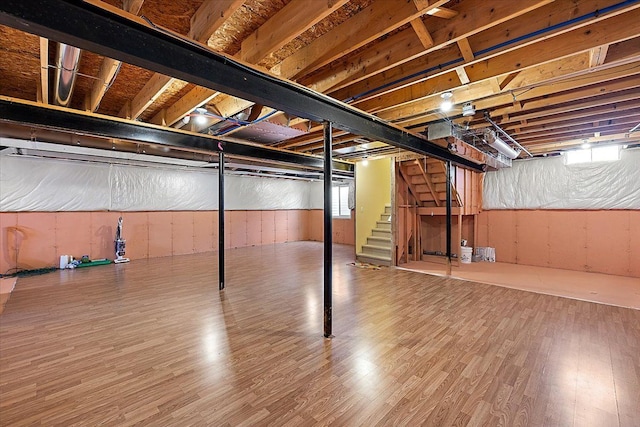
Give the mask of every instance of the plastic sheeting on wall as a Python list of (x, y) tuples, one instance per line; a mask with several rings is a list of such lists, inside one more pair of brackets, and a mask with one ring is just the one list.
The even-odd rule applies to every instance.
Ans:
[(311, 187), (309, 204), (310, 202), (310, 209), (320, 209), (320, 210), (324, 209), (324, 183), (321, 181), (314, 181), (309, 183)]
[[(98, 211), (102, 210), (121, 211), (208, 210), (218, 210), (218, 181), (217, 170), (182, 169), (167, 167), (145, 167), (14, 156), (0, 156), (0, 211)], [(322, 202), (322, 183), (293, 180), (228, 175), (225, 179), (225, 207), (229, 210), (260, 210), (317, 209), (318, 192)]]
[(225, 177), (225, 208), (232, 210), (272, 210), (295, 209), (312, 209), (310, 202), (311, 198), (310, 193), (313, 189), (312, 182), (297, 180), (234, 176)]
[(0, 156), (0, 211), (68, 211), (81, 210), (92, 211), (107, 210), (111, 207), (110, 192), (110, 177), (108, 165), (92, 163), (80, 163), (72, 161), (54, 160), (14, 156), (16, 157)]
[(122, 211), (149, 211), (172, 210), (216, 210), (218, 206), (218, 182), (217, 171), (182, 170), (167, 168), (151, 168), (117, 165), (112, 165), (111, 170), (112, 179), (111, 194), (112, 205), (109, 210)]
[(563, 157), (544, 158), (515, 162), (512, 168), (487, 173), (484, 180), (483, 193), (483, 209), (640, 209), (640, 150), (622, 150), (620, 161), (565, 165)]

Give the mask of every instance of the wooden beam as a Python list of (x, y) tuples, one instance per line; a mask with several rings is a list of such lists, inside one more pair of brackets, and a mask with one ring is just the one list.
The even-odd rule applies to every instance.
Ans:
[(636, 37), (628, 40), (617, 43), (614, 45), (609, 45), (605, 59), (604, 65), (609, 65), (610, 63), (614, 63), (618, 62), (623, 59), (632, 57), (637, 56), (638, 52), (640, 52), (640, 37)]
[(461, 84), (464, 85), (469, 84), (470, 80), (468, 76), (464, 67), (456, 67), (455, 70), (459, 78)]
[(206, 0), (192, 17), (190, 23), (190, 29), (188, 33), (188, 37), (206, 44), (211, 36), (215, 33), (230, 16), (245, 3), (246, 0)]
[(578, 147), (585, 142), (590, 143), (597, 143), (602, 142), (623, 144), (640, 143), (640, 131), (633, 134), (626, 132), (620, 132), (614, 134), (602, 135), (599, 137), (583, 137), (561, 141), (557, 141), (546, 143), (529, 145), (530, 149), (529, 150), (533, 153), (546, 152), (556, 150), (561, 150)]
[[(556, 60), (556, 58), (577, 55), (595, 46), (601, 45), (605, 42), (613, 42), (625, 40), (636, 35), (639, 30), (630, 23), (640, 20), (640, 7), (621, 14), (593, 23), (586, 28), (581, 28), (517, 49), (491, 59), (479, 61), (472, 65), (466, 67), (467, 73), (472, 81), (479, 81), (514, 72), (514, 64), (517, 64), (520, 70), (533, 67)], [(420, 90), (416, 87), (408, 87), (399, 90), (394, 99), (393, 103), (397, 105), (418, 98)], [(385, 114), (384, 118), (388, 120), (393, 119)], [(557, 69), (553, 72), (562, 72), (562, 69)], [(424, 89), (424, 84), (419, 87)], [(586, 64), (582, 64), (583, 70)]]
[(443, 7), (435, 7), (430, 10), (426, 13), (429, 15), (444, 19), (451, 19), (457, 16), (458, 12), (454, 10)]
[[(637, 75), (640, 71), (634, 63), (617, 66), (598, 71), (591, 71), (586, 67), (587, 61), (587, 53), (580, 53), (577, 58), (582, 58), (575, 62), (578, 69), (572, 72), (574, 60), (570, 58), (554, 61), (539, 67), (523, 71), (522, 77), (532, 86), (516, 94), (519, 101), (527, 101), (523, 105), (526, 109), (543, 108), (562, 102), (568, 102), (576, 99), (602, 95), (602, 91), (618, 91), (626, 88), (627, 83), (613, 81)], [(492, 96), (488, 92), (487, 97), (474, 102), (478, 110), (493, 109), (492, 114), (499, 116), (516, 113), (512, 104), (514, 94), (508, 93)], [(415, 103), (407, 106), (404, 112), (418, 111), (427, 112), (418, 116), (413, 115), (411, 119), (398, 121), (404, 126), (411, 126), (416, 123), (440, 119), (440, 114), (434, 111), (438, 104), (438, 100), (430, 99), (427, 104)], [(548, 66), (556, 71), (568, 72), (571, 74), (560, 80), (556, 79), (536, 81), (528, 78), (528, 73), (533, 78), (544, 78), (544, 71)], [(471, 94), (458, 90), (456, 94), (456, 99), (464, 103)], [(475, 95), (481, 95), (482, 88), (478, 88)], [(473, 87), (477, 83), (473, 83), (469, 86)], [(557, 97), (563, 97), (563, 101)], [(555, 65), (561, 66), (556, 69)]]
[(457, 39), (457, 44), (463, 57), (466, 63), (467, 62), (472, 62), (475, 58), (475, 56), (469, 42), (468, 38), (462, 38), (458, 40)]
[[(437, 75), (447, 70), (441, 64), (451, 63), (450, 70), (460, 65), (460, 51), (454, 46), (458, 40), (477, 34), (547, 4), (553, 0), (547, 0), (520, 2), (500, 2), (490, 5), (479, 0), (470, 0), (460, 4), (460, 15), (444, 24), (436, 18), (428, 17), (424, 21), (428, 28), (432, 28), (433, 46), (426, 50), (418, 40), (412, 28), (394, 34), (351, 57), (337, 70), (333, 67), (325, 72), (321, 72), (299, 82), (320, 91), (328, 91), (336, 99), (347, 99), (368, 91), (372, 88), (380, 87), (409, 75), (415, 76), (405, 83), (399, 83), (393, 86), (403, 86), (424, 78), (421, 74), (427, 69), (433, 69), (432, 74)], [(413, 70), (407, 73), (407, 64)], [(472, 15), (476, 19), (465, 19)]]
[(48, 39), (41, 37), (39, 38), (40, 50), (40, 74), (39, 85), (40, 89), (38, 93), (39, 95), (39, 101), (45, 104), (49, 104), (49, 83), (48, 72), (49, 51), (48, 47), (49, 43)]
[(432, 37), (421, 18), (418, 17), (410, 21), (412, 27), (414, 31), (420, 40), (424, 48), (427, 49), (433, 46), (434, 42)]
[[(519, 110), (513, 106), (505, 107), (493, 110), (492, 113), (498, 115), (508, 114), (511, 119), (519, 120), (537, 118), (534, 116), (517, 114), (519, 111), (544, 110), (539, 112), (540, 117), (548, 115), (549, 107), (555, 106), (560, 109), (567, 108), (562, 104), (567, 103), (579, 106), (583, 108), (589, 108), (590, 102), (595, 103), (600, 99), (606, 98), (616, 93), (628, 93), (632, 95), (640, 86), (640, 74), (626, 78), (620, 78), (609, 81), (601, 81), (597, 87), (590, 85), (579, 87), (569, 91), (556, 91), (553, 84), (548, 85), (545, 92), (538, 88), (537, 93), (545, 93), (545, 95), (529, 99), (526, 103), (521, 104), (523, 109)], [(579, 77), (568, 84), (580, 84)], [(599, 77), (606, 78), (606, 73), (602, 73)], [(580, 103), (575, 101), (587, 100)], [(593, 98), (593, 102), (588, 100)]]
[(600, 129), (601, 135), (596, 137), (594, 134), (594, 129), (589, 128), (585, 128), (578, 130), (570, 130), (566, 132), (562, 132), (541, 136), (531, 139), (525, 139), (524, 144), (528, 147), (532, 147), (556, 143), (573, 143), (578, 140), (582, 140), (582, 142), (604, 142), (610, 140), (606, 137), (610, 135), (615, 135), (628, 132), (634, 122), (630, 122), (615, 126), (608, 126)]
[(570, 31), (509, 52), (495, 57), (490, 61), (484, 60), (467, 69), (468, 73), (472, 80), (479, 80), (488, 76), (503, 74), (527, 67), (553, 60), (557, 58), (572, 55), (606, 43), (614, 43), (638, 36), (639, 30), (635, 24), (640, 21), (640, 4), (636, 3), (636, 8), (625, 13), (594, 22), (587, 26)]
[[(434, 40), (434, 47), (425, 51), (422, 46), (414, 51), (410, 45), (405, 47), (405, 58), (402, 63), (390, 64), (382, 61), (383, 67), (369, 62), (368, 57), (380, 57), (379, 46), (372, 46), (353, 57), (349, 63), (344, 64), (349, 70), (334, 78), (332, 82), (331, 96), (340, 99), (349, 99), (376, 88), (385, 86), (385, 92), (396, 90), (446, 72), (448, 68), (443, 68), (441, 64), (452, 63), (450, 70), (459, 65), (459, 50), (445, 47), (458, 39), (476, 34), (478, 29), (484, 31), (481, 38), (473, 38), (475, 51), (481, 51), (509, 40), (520, 37), (540, 29), (540, 21), (549, 26), (560, 24), (566, 20), (566, 15), (574, 12), (573, 5), (563, 3), (544, 6), (548, 2), (533, 4), (521, 2), (500, 2), (489, 5), (484, 2), (475, 3), (471, 1), (459, 4), (461, 8), (465, 6), (474, 7), (475, 10), (462, 9), (460, 15), (478, 16), (473, 20), (463, 20), (459, 17), (436, 29), (432, 33)], [(597, 0), (583, 0), (580, 5), (587, 10), (596, 10), (604, 5)], [(486, 60), (488, 56), (496, 56), (524, 46), (520, 44), (507, 47), (482, 56), (482, 60)], [(513, 72), (524, 66), (513, 67), (520, 63), (519, 59), (510, 58), (511, 66), (500, 74)], [(610, 17), (612, 15), (601, 15), (591, 21), (586, 20), (576, 25), (583, 27), (594, 22)], [(387, 38), (396, 40), (397, 46), (404, 45), (403, 31)], [(320, 73), (304, 84), (320, 83), (325, 76)], [(551, 51), (541, 52), (554, 59), (560, 57), (554, 53), (556, 43)], [(524, 43), (531, 44), (542, 39), (529, 39)], [(467, 67), (467, 72), (472, 81), (476, 81), (478, 77), (472, 76)], [(534, 6), (540, 7), (534, 13), (524, 14), (531, 11)], [(499, 25), (495, 22), (509, 21), (507, 25)], [(607, 4), (614, 4), (616, 0), (607, 0)], [(557, 30), (551, 34), (558, 35), (561, 30)], [(594, 47), (593, 43), (582, 50)], [(419, 58), (426, 53), (431, 53), (424, 58)], [(459, 35), (452, 39), (449, 34)], [(531, 62), (532, 58), (521, 58)], [(395, 43), (389, 43), (390, 49)], [(633, 6), (626, 6), (626, 11)], [(433, 69), (429, 74), (424, 72)], [(382, 68), (387, 72), (381, 73)]]
[(521, 70), (519, 70), (514, 72), (510, 73), (499, 81), (499, 91), (501, 91), (505, 90), (510, 83), (513, 82), (516, 77), (520, 74)]
[[(338, 138), (334, 138), (334, 148), (341, 148), (336, 145), (340, 145), (341, 147), (355, 145), (357, 144), (347, 144), (350, 142), (354, 142), (354, 140), (358, 139), (358, 135), (349, 134), (344, 135)], [(321, 144), (317, 143), (312, 143), (310, 144), (302, 145), (295, 147), (295, 151), (316, 153), (319, 151), (315, 151), (322, 148)]]
[(400, 165), (399, 170), (400, 174), (403, 180), (407, 185), (407, 187), (409, 191), (413, 196), (416, 202), (416, 204), (420, 204), (420, 199), (417, 191), (413, 186), (402, 167)]
[(138, 15), (141, 9), (144, 2), (144, 0), (123, 0), (123, 5), (122, 9), (134, 15)]
[[(95, 80), (91, 91), (88, 98), (88, 105), (86, 106), (89, 111), (95, 112), (109, 87), (115, 77), (117, 72), (120, 67), (121, 62), (110, 58), (104, 58), (96, 80)], [(125, 0), (123, 3), (123, 10), (134, 15), (138, 14), (143, 4), (144, 0)]]
[(448, 2), (444, 0), (439, 0), (430, 5), (415, 5), (408, 2), (378, 1), (366, 8), (328, 32), (319, 37), (303, 48), (298, 50), (274, 67), (271, 71), (285, 78), (293, 78), (305, 73), (313, 71), (363, 46), (420, 16), (430, 7), (436, 7)]
[[(438, 216), (442, 215), (446, 215), (446, 207), (418, 207), (417, 209), (419, 215), (426, 216), (438, 215)], [(452, 209), (452, 214), (457, 215), (461, 212), (462, 208), (453, 206)]]
[(609, 46), (608, 43), (604, 45), (600, 46), (590, 49), (589, 54), (590, 59), (589, 62), (589, 67), (592, 68), (603, 65), (605, 62), (605, 60)]
[(433, 197), (437, 207), (441, 205), (439, 198), (432, 182), (426, 171), (422, 166), (422, 165), (419, 160), (416, 159), (415, 162), (419, 169)]
[[(547, 82), (531, 82), (536, 85), (517, 95), (517, 99), (525, 102), (521, 104), (524, 110), (538, 109), (554, 105), (561, 102), (561, 98), (555, 98), (553, 94), (567, 92), (563, 95), (556, 95), (565, 97), (563, 103), (572, 99), (579, 99), (602, 95), (601, 88), (606, 92), (613, 92), (626, 89), (629, 84), (626, 80), (627, 77), (635, 76), (640, 72), (634, 64), (627, 64), (594, 72), (584, 69), (579, 73), (574, 73), (569, 77), (563, 80)], [(510, 92), (495, 96), (491, 96), (475, 101), (476, 109), (483, 110), (493, 109), (491, 114), (495, 117), (506, 115), (507, 119), (498, 121), (502, 126), (515, 121), (520, 122), (519, 116), (508, 117), (517, 112), (513, 104), (513, 96)], [(421, 106), (417, 102), (409, 111), (427, 111), (427, 113), (397, 122), (406, 127), (411, 127), (417, 124), (439, 119), (441, 115), (433, 110), (437, 109), (438, 101), (430, 98), (429, 103)], [(461, 102), (473, 99), (464, 90), (458, 90), (455, 98)], [(556, 64), (562, 64), (562, 59), (545, 65), (552, 67)], [(536, 119), (535, 113), (525, 118), (527, 120)], [(532, 69), (530, 73), (535, 74), (541, 69)], [(586, 63), (586, 59), (579, 65), (584, 68)], [(472, 89), (479, 82), (469, 85)], [(563, 70), (570, 70), (571, 66), (566, 66)], [(472, 124), (472, 128), (479, 127)], [(478, 126), (485, 127), (484, 123)], [(491, 91), (487, 87), (485, 91)], [(541, 112), (540, 117), (545, 116)], [(560, 110), (555, 113), (564, 111)]]
[(242, 60), (256, 64), (272, 52), (276, 51), (314, 25), (343, 6), (349, 0), (318, 0), (311, 2), (307, 0), (292, 0), (259, 28), (242, 42), (240, 56)]
[[(286, 149), (290, 149), (315, 143), (322, 141), (319, 137), (317, 132), (307, 134), (294, 138), (289, 139), (281, 142), (275, 145), (276, 147)], [(337, 130), (333, 133), (334, 135), (334, 140), (341, 136), (348, 135), (348, 132), (344, 131)]]
[[(200, 7), (191, 19), (191, 23), (192, 27), (189, 33), (195, 40), (206, 43), (211, 36), (224, 22), (229, 16), (243, 4), (245, 0), (207, 0)], [(155, 73), (138, 94), (134, 96), (129, 105), (124, 105), (119, 113), (119, 117), (134, 119), (138, 117), (171, 85), (177, 80), (159, 73)]]
[[(294, 0), (288, 4), (251, 35), (243, 41), (242, 48), (240, 55), (246, 61), (256, 63), (274, 50), (276, 50), (325, 17), (345, 4), (347, 0), (327, 0), (326, 7), (322, 7), (317, 14), (309, 13), (309, 3), (305, 0)], [(172, 106), (167, 109), (165, 118), (167, 125), (171, 126), (187, 114), (216, 97), (220, 94), (212, 90), (196, 87)], [(233, 103), (241, 105), (239, 110), (232, 110), (222, 107), (221, 115), (225, 117), (233, 115), (251, 106), (251, 102), (230, 97), (234, 99)], [(162, 118), (158, 113), (151, 121), (158, 124)], [(203, 128), (213, 125), (217, 120), (209, 120)], [(322, 5), (322, 2), (314, 2), (313, 5)], [(287, 21), (296, 22), (292, 25)], [(200, 126), (196, 125), (196, 129)]]
[(150, 122), (156, 124), (160, 124), (164, 121), (166, 126), (170, 126), (182, 119), (185, 115), (190, 113), (203, 104), (208, 102), (220, 94), (221, 93), (210, 89), (199, 86), (196, 86), (183, 97), (166, 109), (166, 113), (160, 112), (153, 117)]
[[(620, 118), (631, 117), (640, 117), (640, 101), (636, 105), (619, 103), (612, 105), (607, 105), (586, 110), (582, 110), (575, 112), (571, 111), (535, 120), (528, 120), (526, 126), (523, 126), (519, 134), (523, 135), (532, 132), (545, 129), (551, 129), (578, 124), (586, 124), (591, 123), (594, 116), (599, 117), (606, 121)], [(509, 124), (500, 127), (507, 131), (514, 129), (517, 124)]]
[(132, 119), (136, 119), (176, 80), (172, 78), (158, 73), (155, 73), (145, 85), (141, 91), (137, 93), (128, 105), (123, 106), (119, 114), (120, 117)]
[(114, 78), (120, 66), (121, 62), (110, 58), (105, 58), (102, 63), (97, 79), (94, 82), (89, 98), (89, 102), (88, 109), (93, 112), (96, 111), (109, 86)]
[(580, 133), (598, 137), (597, 133), (602, 134), (607, 133), (609, 129), (631, 129), (637, 122), (637, 118), (633, 117), (623, 117), (619, 119), (585, 124), (568, 124), (563, 127), (556, 127), (549, 129), (538, 130), (525, 134), (518, 134), (518, 140), (521, 142), (536, 142), (551, 138), (556, 138), (561, 139), (563, 135)]

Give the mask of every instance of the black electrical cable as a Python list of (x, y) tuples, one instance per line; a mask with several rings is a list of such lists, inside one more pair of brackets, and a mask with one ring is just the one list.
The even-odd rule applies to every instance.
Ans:
[[(25, 277), (46, 274), (59, 269), (56, 267), (44, 267), (37, 269), (27, 269), (29, 270), (24, 269), (12, 268), (7, 270), (4, 274), (0, 274), (0, 278), (15, 277)], [(16, 270), (12, 273), (9, 273), (14, 270)]]

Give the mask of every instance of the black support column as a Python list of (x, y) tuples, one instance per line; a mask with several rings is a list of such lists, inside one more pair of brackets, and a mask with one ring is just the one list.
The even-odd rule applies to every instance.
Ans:
[(219, 275), (219, 290), (223, 290), (225, 287), (224, 278), (225, 280), (225, 263), (224, 261), (225, 245), (224, 216), (224, 154), (221, 150), (219, 153), (219, 168), (218, 172), (219, 182), (219, 198), (218, 202), (219, 206), (219, 231), (218, 229), (219, 237), (218, 249), (219, 251), (219, 261), (218, 265)]
[(325, 122), (324, 125), (324, 240), (324, 337), (328, 338), (332, 337), (332, 126), (330, 122)]
[(452, 204), (451, 179), (451, 162), (447, 160), (446, 165), (446, 245), (447, 267), (447, 275), (451, 275), (451, 259), (452, 255), (451, 250), (451, 238)]

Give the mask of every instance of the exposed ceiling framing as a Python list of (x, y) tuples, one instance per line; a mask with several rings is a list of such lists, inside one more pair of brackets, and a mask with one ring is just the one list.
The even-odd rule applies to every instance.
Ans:
[[(438, 158), (451, 159), (467, 167), (477, 167), (420, 137), (431, 124), (447, 120), (469, 129), (486, 128), (485, 113), (535, 156), (576, 148), (586, 141), (595, 144), (640, 144), (640, 130), (632, 130), (640, 120), (640, 0), (523, 0), (518, 2), (475, 0), (320, 0), (312, 2), (301, 0), (188, 0), (176, 3), (169, 0), (43, 1), (37, 9), (16, 0), (6, 0), (1, 3), (0, 50), (0, 95), (27, 101), (45, 109), (51, 98), (54, 43), (62, 41), (84, 49), (71, 106), (78, 111), (99, 113), (100, 120), (130, 118), (160, 126), (140, 129), (181, 128), (180, 135), (202, 132), (229, 139), (239, 130), (264, 119), (278, 126), (292, 127), (305, 134), (275, 142), (266, 139), (258, 144), (316, 156), (322, 154), (322, 119), (336, 122), (334, 156), (352, 160), (379, 155), (400, 154), (407, 149)], [(447, 114), (439, 110), (442, 92), (452, 91), (455, 109)], [(471, 103), (477, 112), (472, 116), (462, 116), (462, 104)], [(205, 120), (198, 120), (197, 107), (207, 108)], [(157, 26), (181, 35), (179, 39)], [(32, 14), (16, 19), (15, 13)]]

